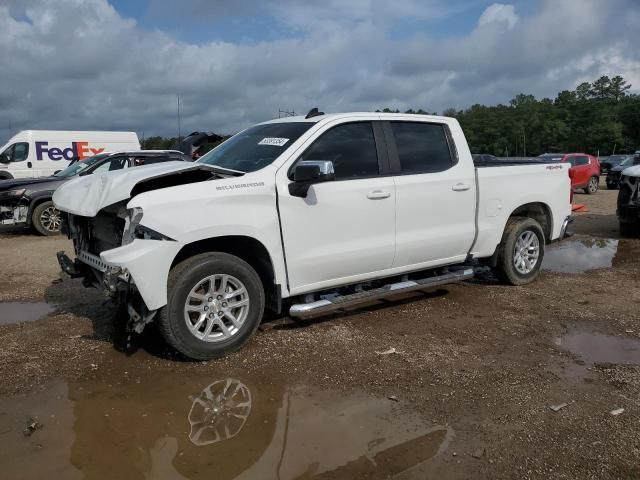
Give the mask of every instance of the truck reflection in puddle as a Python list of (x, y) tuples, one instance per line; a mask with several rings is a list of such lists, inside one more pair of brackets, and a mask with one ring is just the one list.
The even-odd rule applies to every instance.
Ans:
[[(140, 378), (130, 374), (121, 379), (106, 378), (66, 384), (60, 381), (28, 396), (0, 398), (0, 443), (9, 447), (0, 455), (0, 471), (5, 478), (41, 478), (54, 472), (65, 478), (131, 478), (212, 479), (385, 478), (415, 467), (428, 468), (426, 461), (445, 451), (454, 434), (451, 428), (431, 425), (405, 405), (362, 393), (347, 394), (301, 386), (274, 385), (256, 381), (250, 389), (246, 380), (227, 378), (202, 386), (202, 377), (151, 374), (147, 369)], [(30, 437), (23, 437), (24, 418), (35, 416), (44, 426)]]
[(202, 446), (230, 439), (237, 435), (243, 427), (251, 411), (251, 394), (249, 388), (238, 380), (229, 378), (215, 382), (208, 386), (193, 400), (191, 409), (187, 417), (191, 427), (189, 438), (194, 445)]

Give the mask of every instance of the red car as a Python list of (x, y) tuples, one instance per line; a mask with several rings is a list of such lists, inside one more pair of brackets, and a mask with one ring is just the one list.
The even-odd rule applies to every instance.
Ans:
[(571, 180), (572, 190), (583, 189), (586, 194), (592, 194), (596, 193), (599, 187), (599, 179), (601, 171), (600, 163), (597, 158), (591, 155), (582, 153), (569, 153), (565, 154), (560, 153), (556, 154), (543, 154), (538, 157), (547, 162), (570, 163), (571, 167), (569, 173)]

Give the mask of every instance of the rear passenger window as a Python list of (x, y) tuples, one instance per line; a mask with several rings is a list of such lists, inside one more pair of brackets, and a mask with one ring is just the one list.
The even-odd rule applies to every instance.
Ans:
[(585, 165), (589, 164), (589, 158), (584, 156), (579, 156), (581, 157), (575, 157), (575, 164), (576, 166)]
[(453, 163), (444, 125), (413, 122), (391, 122), (391, 126), (396, 142), (402, 173), (417, 173), (438, 172), (446, 170), (451, 167)]
[(377, 176), (379, 172), (377, 153), (372, 126), (370, 122), (360, 122), (340, 125), (329, 130), (313, 143), (309, 149), (301, 156), (299, 160), (329, 160), (333, 162), (336, 179), (348, 179)]
[(133, 162), (133, 166), (138, 166), (151, 164), (165, 162), (171, 159), (167, 156), (149, 156), (147, 157), (135, 157)]

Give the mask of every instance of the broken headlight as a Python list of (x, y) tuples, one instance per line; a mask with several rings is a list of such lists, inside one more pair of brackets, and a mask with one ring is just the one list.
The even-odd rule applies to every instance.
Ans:
[(142, 225), (137, 225), (134, 232), (134, 238), (149, 240), (174, 240), (154, 230), (149, 228)]
[(22, 188), (24, 189), (17, 189), (0, 192), (0, 199), (7, 199), (11, 198), (22, 197), (27, 189)]
[(152, 229), (140, 224), (143, 214), (142, 208), (135, 207), (128, 210), (125, 219), (125, 226), (122, 239), (122, 245), (126, 245), (130, 243), (135, 239), (154, 240), (174, 240)]
[(133, 207), (135, 208), (128, 209), (125, 218), (125, 225), (122, 237), (122, 245), (126, 245), (130, 243), (134, 240), (135, 236), (135, 231), (141, 220), (143, 215), (143, 210), (138, 207)]

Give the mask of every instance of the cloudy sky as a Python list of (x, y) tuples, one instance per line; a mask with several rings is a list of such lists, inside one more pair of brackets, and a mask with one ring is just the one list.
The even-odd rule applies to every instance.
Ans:
[(605, 74), (625, 76), (640, 93), (640, 0), (517, 0), (507, 3), (478, 0), (181, 0), (0, 0), (0, 56), (3, 66), (0, 87), (0, 140), (6, 139), (10, 128), (134, 130), (146, 134), (176, 135), (176, 93), (182, 99), (182, 132), (205, 129), (228, 134), (252, 123), (277, 116), (279, 108), (304, 112), (315, 105), (326, 111), (373, 110), (387, 106), (403, 109), (411, 107), (440, 112), (447, 107), (463, 108), (476, 103), (503, 103), (522, 91), (542, 98)]

